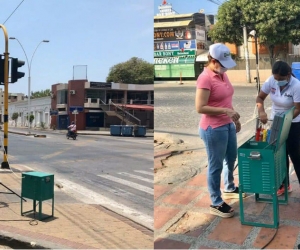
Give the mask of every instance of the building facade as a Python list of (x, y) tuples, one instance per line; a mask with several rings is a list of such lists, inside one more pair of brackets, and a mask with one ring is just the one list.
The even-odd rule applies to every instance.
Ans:
[(148, 128), (154, 128), (154, 88), (153, 84), (149, 85), (144, 85), (117, 83), (97, 82), (90, 82), (86, 80), (70, 80), (67, 84), (61, 83), (52, 85), (51, 91), (51, 127), (59, 129), (66, 129), (71, 122), (75, 120), (78, 130), (98, 130), (102, 128), (108, 128), (112, 125), (128, 124), (136, 124), (145, 126)]
[(183, 14), (177, 14), (172, 11), (172, 5), (165, 2), (159, 6), (159, 13), (154, 18), (154, 76), (155, 80), (172, 80), (181, 78), (186, 79), (194, 79), (203, 71), (204, 64), (207, 60), (207, 54), (208, 48), (211, 43), (207, 37), (207, 31), (214, 22), (214, 15), (205, 15), (201, 9), (199, 13)]
[[(43, 98), (31, 99), (30, 106), (30, 114), (34, 115), (34, 119), (32, 122), (31, 126), (34, 127), (40, 127), (49, 128), (50, 126), (50, 116), (51, 98), (49, 97), (41, 97)], [(23, 100), (25, 101), (20, 101), (10, 102), (8, 105), (8, 113), (9, 125), (11, 126), (24, 127), (28, 127), (28, 121), (27, 117), (28, 111), (28, 104), (27, 100)], [(18, 113), (18, 117), (16, 121), (13, 121), (12, 118), (13, 113)], [(4, 108), (2, 108), (2, 113), (4, 112)]]

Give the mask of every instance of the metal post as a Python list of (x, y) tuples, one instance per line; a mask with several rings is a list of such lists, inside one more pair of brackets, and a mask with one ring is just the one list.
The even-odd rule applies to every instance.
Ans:
[(256, 74), (257, 80), (256, 78), (257, 86), (257, 90), (259, 94), (260, 91), (260, 84), (259, 69), (259, 63), (258, 58), (259, 60), (258, 51), (258, 46), (257, 42), (258, 44), (257, 34), (255, 34), (254, 39), (255, 37), (255, 42), (256, 58)]
[(247, 82), (250, 83), (251, 83), (250, 69), (249, 60), (248, 42), (247, 31), (246, 26), (244, 26), (243, 29), (244, 46), (245, 57), (246, 65), (246, 70)]
[(30, 108), (30, 98), (31, 88), (30, 90), (31, 86), (31, 81), (30, 72), (30, 68), (29, 70), (28, 85), (28, 105), (27, 109), (28, 109), (27, 115), (28, 123), (28, 134), (30, 134), (30, 125), (31, 127), (30, 118), (30, 113), (31, 115)]
[(1, 168), (9, 168), (9, 164), (7, 160), (8, 144), (8, 61), (9, 57), (8, 48), (8, 37), (7, 32), (5, 26), (1, 25), (0, 24), (0, 28), (3, 30), (5, 38), (5, 44), (4, 63), (4, 98), (4, 142), (4, 156), (3, 161), (1, 165)]

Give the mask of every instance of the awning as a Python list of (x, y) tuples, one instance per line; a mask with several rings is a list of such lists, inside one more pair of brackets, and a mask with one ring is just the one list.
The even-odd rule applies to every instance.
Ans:
[(208, 60), (208, 56), (207, 58), (208, 54), (208, 50), (207, 52), (204, 52), (200, 54), (196, 57), (196, 61), (201, 62), (207, 62)]
[(119, 107), (127, 109), (140, 110), (145, 110), (152, 111), (154, 110), (154, 106), (146, 105), (129, 104), (128, 104), (124, 105), (118, 105)]

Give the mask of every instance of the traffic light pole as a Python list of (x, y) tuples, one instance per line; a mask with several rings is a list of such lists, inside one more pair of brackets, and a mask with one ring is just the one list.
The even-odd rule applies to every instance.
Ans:
[(3, 161), (1, 165), (1, 168), (9, 168), (9, 164), (7, 160), (8, 144), (8, 61), (9, 57), (8, 48), (8, 37), (6, 29), (2, 24), (0, 24), (0, 28), (3, 30), (5, 38), (5, 44), (4, 63), (4, 139), (3, 143), (4, 149), (4, 156)]

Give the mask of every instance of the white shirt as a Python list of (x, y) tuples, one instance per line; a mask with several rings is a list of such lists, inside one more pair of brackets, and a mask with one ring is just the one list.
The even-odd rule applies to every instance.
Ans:
[[(292, 76), (291, 77), (287, 86), (281, 91), (273, 75), (266, 80), (261, 89), (265, 94), (270, 94), (270, 97), (272, 101), (272, 108), (270, 120), (274, 119), (275, 113), (286, 111), (294, 106), (294, 103), (299, 103), (300, 101), (300, 81), (296, 78)], [(300, 115), (299, 115), (293, 119), (292, 122), (300, 122)]]
[(68, 128), (72, 131), (75, 131), (76, 129), (76, 125), (75, 124), (71, 124)]

